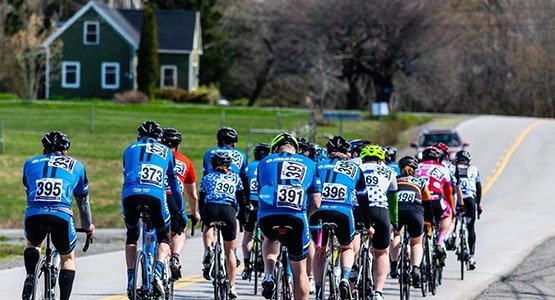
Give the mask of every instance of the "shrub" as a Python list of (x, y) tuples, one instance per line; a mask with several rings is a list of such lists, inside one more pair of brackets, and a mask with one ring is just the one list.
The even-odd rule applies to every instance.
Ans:
[(182, 89), (178, 88), (171, 88), (167, 89), (157, 89), (155, 92), (155, 98), (158, 99), (170, 100), (174, 102), (186, 102), (183, 100), (187, 98), (187, 96), (188, 92)]
[(114, 96), (114, 102), (117, 103), (140, 104), (145, 104), (149, 102), (148, 98), (145, 94), (140, 91), (125, 91), (127, 92), (120, 93), (116, 93)]
[(218, 88), (214, 84), (209, 86), (201, 86), (194, 91), (188, 92), (184, 90), (179, 88), (171, 89), (160, 89), (156, 91), (155, 96), (156, 99), (163, 99), (170, 100), (177, 103), (185, 103), (208, 104), (215, 105), (220, 97), (220, 93)]
[(15, 100), (20, 99), (16, 94), (10, 93), (0, 93), (0, 100)]

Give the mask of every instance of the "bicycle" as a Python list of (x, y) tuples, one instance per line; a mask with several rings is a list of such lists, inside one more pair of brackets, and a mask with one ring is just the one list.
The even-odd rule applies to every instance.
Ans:
[(321, 224), (322, 230), (326, 230), (328, 233), (328, 240), (329, 250), (327, 254), (325, 259), (324, 266), (321, 291), (321, 299), (336, 300), (340, 300), (339, 286), (340, 274), (336, 274), (339, 268), (339, 247), (336, 240), (335, 235), (335, 231), (338, 224), (325, 222)]
[(254, 272), (254, 274), (251, 273), (251, 277), (248, 278), (250, 282), (253, 275), (254, 277), (254, 295), (257, 295), (258, 289), (258, 280), (261, 275), (264, 271), (264, 263), (262, 257), (262, 233), (257, 223), (254, 231), (253, 240), (253, 244), (250, 259), (250, 265)]
[(435, 230), (431, 223), (426, 221), (425, 224), (425, 232), (423, 242), (423, 257), (420, 268), (421, 274), (421, 286), (422, 296), (425, 297), (429, 291), (432, 295), (436, 295), (437, 288), (435, 279), (434, 274), (435, 274), (434, 251), (434, 245), (433, 238), (435, 234)]
[(273, 226), (272, 229), (278, 233), (278, 240), (281, 246), (280, 250), (274, 271), (273, 277), (275, 280), (275, 291), (272, 299), (279, 300), (279, 299), (286, 300), (293, 300), (293, 295), (292, 284), (290, 276), (290, 269), (288, 257), (288, 250), (284, 243), (287, 234), (289, 230), (293, 230), (291, 226)]
[(373, 266), (373, 256), (371, 252), (372, 245), (371, 244), (371, 240), (368, 233), (366, 229), (360, 230), (361, 247), (360, 245), (359, 255), (357, 259), (357, 266), (358, 266), (354, 292), (354, 299), (366, 300), (371, 299), (374, 293)]
[(212, 281), (214, 292), (214, 300), (227, 300), (229, 297), (229, 280), (226, 268), (226, 257), (225, 257), (221, 233), (220, 234), (221, 228), (226, 226), (225, 222), (220, 221), (210, 222), (209, 226), (214, 228), (214, 234), (216, 238), (214, 249), (214, 258), (212, 262), (212, 271), (211, 273), (212, 277)]
[(162, 279), (164, 283), (164, 290), (162, 295), (155, 294), (153, 290), (154, 272), (154, 267), (157, 250), (156, 232), (156, 228), (152, 225), (149, 214), (150, 208), (145, 205), (137, 206), (139, 213), (139, 217), (142, 221), (142, 234), (141, 249), (138, 248), (134, 265), (134, 278), (130, 298), (134, 300), (159, 298), (163, 296), (167, 300), (173, 299), (174, 285), (174, 281), (170, 275), (168, 257), (164, 263), (165, 267), (162, 275)]
[(403, 230), (403, 234), (400, 247), (400, 251), (398, 267), (399, 271), (400, 299), (402, 300), (406, 300), (410, 299), (410, 291), (412, 283), (411, 269), (410, 254), (410, 237), (405, 225), (405, 229)]
[(455, 229), (457, 225), (459, 226), (458, 239), (458, 244), (456, 249), (456, 253), (457, 259), (460, 263), (461, 280), (464, 280), (464, 275), (465, 267), (468, 271), (469, 267), (469, 263), (468, 259), (470, 254), (469, 249), (467, 237), (467, 232), (466, 219), (464, 215), (464, 210), (460, 210), (456, 217)]
[[(40, 230), (46, 232), (47, 232), (46, 239), (46, 245), (45, 254), (38, 262), (34, 272), (34, 277), (32, 299), (35, 300), (53, 300), (59, 298), (58, 291), (54, 288), (58, 278), (58, 272), (60, 268), (60, 255), (56, 249), (51, 247), (51, 232), (54, 230), (49, 226), (41, 226)], [(92, 242), (92, 236), (87, 235), (85, 245), (82, 250), (83, 252), (87, 252), (89, 246)], [(76, 232), (90, 233), (90, 231), (82, 228), (76, 228)]]

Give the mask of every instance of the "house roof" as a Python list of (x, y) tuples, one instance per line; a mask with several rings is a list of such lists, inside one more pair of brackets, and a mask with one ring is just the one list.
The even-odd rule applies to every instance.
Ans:
[[(157, 31), (159, 47), (160, 50), (179, 51), (191, 51), (193, 48), (195, 26), (197, 15), (195, 11), (156, 11), (155, 14), (157, 22)], [(140, 32), (142, 23), (142, 11), (136, 10), (118, 10), (119, 12), (137, 32)]]
[[(195, 28), (197, 24), (198, 13), (194, 11), (185, 11), (181, 10), (173, 11), (165, 11), (156, 11), (158, 42), (160, 52), (181, 53), (189, 53), (194, 48), (195, 32)], [(134, 10), (112, 9), (102, 3), (91, 1), (84, 6), (55, 32), (44, 41), (43, 46), (47, 47), (56, 39), (68, 28), (90, 9), (94, 9), (99, 15), (134, 48), (138, 50), (142, 21), (142, 10)]]

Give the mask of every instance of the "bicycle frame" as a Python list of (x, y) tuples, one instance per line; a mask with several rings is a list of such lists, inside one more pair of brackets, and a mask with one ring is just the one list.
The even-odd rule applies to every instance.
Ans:
[[(336, 244), (335, 239), (335, 229), (338, 226), (334, 223), (322, 223), (322, 228), (328, 232), (328, 243), (329, 247), (328, 252), (326, 256), (323, 273), (321, 295), (321, 299), (339, 299), (339, 284), (340, 274), (336, 274), (339, 262), (339, 248)], [(329, 295), (326, 295), (326, 280), (329, 287)]]
[(213, 273), (212, 275), (213, 281), (212, 280), (214, 291), (214, 299), (218, 300), (224, 300), (228, 299), (229, 280), (226, 268), (226, 259), (224, 251), (221, 233), (221, 227), (225, 226), (225, 223), (221, 222), (212, 222), (209, 226), (214, 228), (214, 233), (216, 240), (214, 247)]
[(289, 300), (293, 299), (293, 292), (291, 289), (290, 281), (290, 277), (291, 271), (288, 258), (288, 251), (286, 247), (283, 242), (288, 231), (292, 229), (292, 228), (288, 226), (282, 227), (278, 226), (274, 226), (273, 229), (277, 231), (278, 235), (278, 240), (280, 243), (280, 252), (278, 258), (276, 262), (276, 266), (274, 270), (274, 275), (276, 287), (273, 299), (278, 300), (278, 299)]

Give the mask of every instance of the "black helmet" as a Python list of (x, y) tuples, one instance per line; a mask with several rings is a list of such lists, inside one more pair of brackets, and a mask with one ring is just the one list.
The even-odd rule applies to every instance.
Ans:
[(137, 130), (138, 135), (138, 139), (142, 138), (143, 137), (149, 137), (154, 139), (158, 141), (160, 141), (162, 137), (164, 132), (163, 129), (157, 122), (153, 121), (143, 121)]
[(329, 139), (329, 140), (326, 144), (326, 146), (328, 153), (337, 152), (346, 154), (350, 152), (351, 146), (348, 141), (341, 136), (334, 136), (333, 138)]
[(461, 150), (456, 153), (456, 162), (459, 163), (466, 164), (470, 163), (471, 159), (471, 153), (465, 150)]
[(254, 152), (255, 161), (256, 160), (261, 160), (265, 157), (270, 153), (270, 148), (268, 144), (266, 143), (260, 143), (256, 145), (253, 152)]
[(396, 147), (390, 146), (385, 146), (384, 149), (386, 153), (385, 159), (386, 163), (393, 162), (397, 161), (396, 160), (397, 155), (398, 151)]
[(41, 141), (44, 149), (45, 154), (55, 152), (67, 150), (70, 148), (70, 142), (66, 134), (62, 132), (58, 131), (52, 131), (47, 133), (43, 136)]
[(303, 137), (299, 138), (298, 141), (299, 147), (298, 152), (302, 154), (304, 154), (305, 152), (309, 152), (308, 157), (312, 159), (314, 158), (315, 152), (316, 149), (315, 149), (313, 144)]
[(425, 161), (431, 160), (438, 161), (441, 159), (443, 154), (441, 150), (435, 147), (426, 147), (422, 152), (422, 160)]
[(416, 169), (418, 165), (418, 161), (415, 157), (411, 156), (405, 156), (400, 159), (398, 163), (399, 165), (399, 167), (402, 171), (406, 166), (413, 168), (411, 169)]
[(299, 146), (299, 144), (296, 138), (292, 135), (288, 133), (284, 132), (280, 133), (274, 137), (271, 143), (271, 152), (273, 153), (277, 153), (278, 149), (283, 145), (287, 144), (292, 145), (295, 149), (296, 152), (298, 152)]
[(228, 167), (231, 165), (232, 159), (228, 151), (217, 151), (212, 154), (210, 160), (213, 170), (219, 167)]
[(218, 146), (228, 145), (234, 143), (238, 142), (238, 134), (236, 130), (230, 127), (221, 127), (217, 132), (217, 136)]
[(365, 146), (370, 145), (371, 143), (370, 141), (361, 139), (355, 139), (350, 142), (351, 148), (351, 155), (357, 154), (361, 154), (360, 153), (364, 147)]
[(182, 141), (182, 136), (181, 134), (177, 129), (173, 128), (165, 128), (163, 132), (163, 135), (161, 143), (171, 148), (173, 148), (179, 146)]

